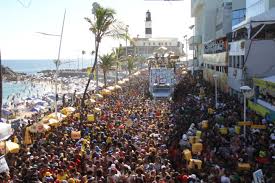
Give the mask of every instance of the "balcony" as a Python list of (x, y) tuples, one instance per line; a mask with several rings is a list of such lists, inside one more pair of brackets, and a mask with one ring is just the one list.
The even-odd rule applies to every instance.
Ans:
[(202, 36), (200, 35), (196, 35), (198, 36), (193, 36), (188, 39), (189, 46), (192, 47), (198, 44), (201, 44), (202, 42)]
[(191, 3), (191, 16), (194, 17), (195, 17), (195, 15), (200, 7), (202, 7), (204, 3), (204, 0), (192, 0)]

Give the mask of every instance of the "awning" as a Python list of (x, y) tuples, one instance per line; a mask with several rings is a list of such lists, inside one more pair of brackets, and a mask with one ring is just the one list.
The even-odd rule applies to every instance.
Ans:
[(258, 15), (247, 19), (236, 25), (232, 27), (232, 30), (235, 31), (242, 28), (249, 28), (251, 22), (251, 27), (253, 28), (259, 25), (264, 24), (275, 24), (275, 8), (273, 8), (268, 11), (264, 13)]

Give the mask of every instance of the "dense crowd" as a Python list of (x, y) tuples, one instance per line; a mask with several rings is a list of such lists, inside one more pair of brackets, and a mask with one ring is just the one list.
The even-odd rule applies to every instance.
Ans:
[[(0, 173), (0, 182), (21, 182), (25, 183), (40, 182), (85, 183), (89, 182), (96, 183), (146, 183), (162, 183), (207, 182), (211, 183), (246, 182), (251, 183), (253, 170), (262, 169), (267, 180), (274, 181), (274, 143), (270, 137), (271, 126), (266, 130), (247, 130), (246, 137), (235, 132), (233, 127), (242, 117), (242, 107), (237, 101), (221, 93), (219, 98), (220, 104), (218, 110), (213, 110), (209, 112), (209, 108), (213, 108), (213, 89), (206, 83), (189, 75), (182, 76), (175, 89), (173, 101), (159, 101), (149, 100), (147, 93), (148, 89), (148, 73), (144, 72), (139, 76), (131, 77), (130, 81), (123, 86), (121, 90), (116, 91), (93, 104), (87, 104), (84, 111), (86, 116), (92, 113), (96, 114), (94, 122), (88, 122), (87, 117), (82, 124), (76, 115), (72, 114), (59, 126), (47, 132), (32, 134), (32, 145), (24, 145), (24, 129), (32, 123), (26, 124), (15, 130), (13, 137), (21, 146), (18, 154), (7, 154), (6, 158), (10, 169), (8, 173)], [(202, 132), (199, 140), (203, 145), (202, 152), (192, 155), (194, 159), (202, 160), (202, 167), (189, 167), (188, 162), (182, 153), (186, 149), (191, 149), (192, 144), (187, 140), (199, 130)], [(244, 171), (238, 171), (237, 162), (247, 162), (251, 164), (251, 169)], [(250, 111), (248, 119), (262, 123), (263, 119)], [(81, 131), (81, 139), (71, 139), (71, 131)], [(219, 127), (228, 127), (228, 134), (220, 134)], [(201, 123), (204, 120), (208, 120), (208, 129), (203, 129)], [(204, 95), (198, 96), (203, 87)], [(99, 108), (102, 110), (94, 112), (94, 108)], [(75, 113), (80, 112), (78, 107)]]

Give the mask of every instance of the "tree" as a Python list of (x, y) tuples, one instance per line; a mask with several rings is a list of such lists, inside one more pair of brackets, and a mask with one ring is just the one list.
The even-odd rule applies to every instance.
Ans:
[(107, 74), (111, 69), (114, 64), (115, 64), (115, 60), (114, 53), (110, 53), (112, 54), (106, 54), (102, 56), (99, 56), (100, 60), (101, 60), (100, 65), (99, 65), (103, 72), (104, 82), (104, 86), (108, 85), (107, 84)]
[(113, 51), (115, 59), (116, 59), (116, 84), (118, 81), (118, 70), (121, 59), (121, 57), (123, 53), (121, 52), (123, 52), (122, 49), (121, 44), (119, 47), (114, 49)]
[(92, 11), (94, 16), (94, 20), (93, 22), (91, 18), (86, 17), (84, 18), (90, 25), (90, 26), (89, 30), (94, 34), (95, 38), (95, 58), (91, 72), (90, 76), (86, 85), (83, 96), (81, 102), (81, 121), (83, 118), (82, 114), (83, 114), (84, 103), (89, 85), (91, 80), (93, 77), (95, 69), (97, 64), (98, 58), (98, 53), (100, 44), (103, 38), (106, 37), (120, 38), (125, 37), (123, 33), (124, 32), (125, 32), (122, 27), (123, 27), (115, 18), (115, 12), (113, 9), (101, 7), (98, 3), (93, 3), (93, 9)]
[(135, 58), (131, 56), (128, 56), (127, 59), (127, 66), (128, 74), (131, 75), (134, 68), (134, 64), (135, 60), (134, 61)]

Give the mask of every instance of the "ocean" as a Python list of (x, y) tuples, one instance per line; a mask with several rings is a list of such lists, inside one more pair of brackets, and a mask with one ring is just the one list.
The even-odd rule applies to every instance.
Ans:
[[(7, 66), (13, 70), (13, 71), (26, 73), (27, 74), (34, 74), (40, 71), (45, 70), (55, 70), (55, 65), (53, 61), (54, 60), (3, 60), (2, 63), (2, 65)], [(60, 67), (60, 69), (78, 69), (90, 67), (92, 62), (93, 61), (84, 59), (83, 62), (83, 64), (81, 59), (78, 60), (80, 61), (74, 60), (70, 60), (62, 61)]]
[[(52, 60), (2, 60), (2, 65), (10, 68), (14, 71), (16, 72), (20, 72), (28, 74), (35, 74), (40, 71), (45, 70), (53, 70), (55, 69), (55, 65)], [(37, 94), (37, 92), (41, 92), (46, 91), (41, 87), (37, 86), (36, 88), (31, 88), (31, 83), (19, 82), (3, 82), (3, 95), (2, 97), (3, 103), (7, 102), (9, 97), (13, 94), (18, 93), (20, 93), (20, 96), (29, 97), (33, 96)], [(89, 66), (91, 66), (91, 60), (83, 60), (83, 68), (82, 65), (82, 61), (80, 58), (79, 62), (76, 60), (67, 61), (63, 62), (60, 66), (60, 69), (78, 69), (85, 68)]]

